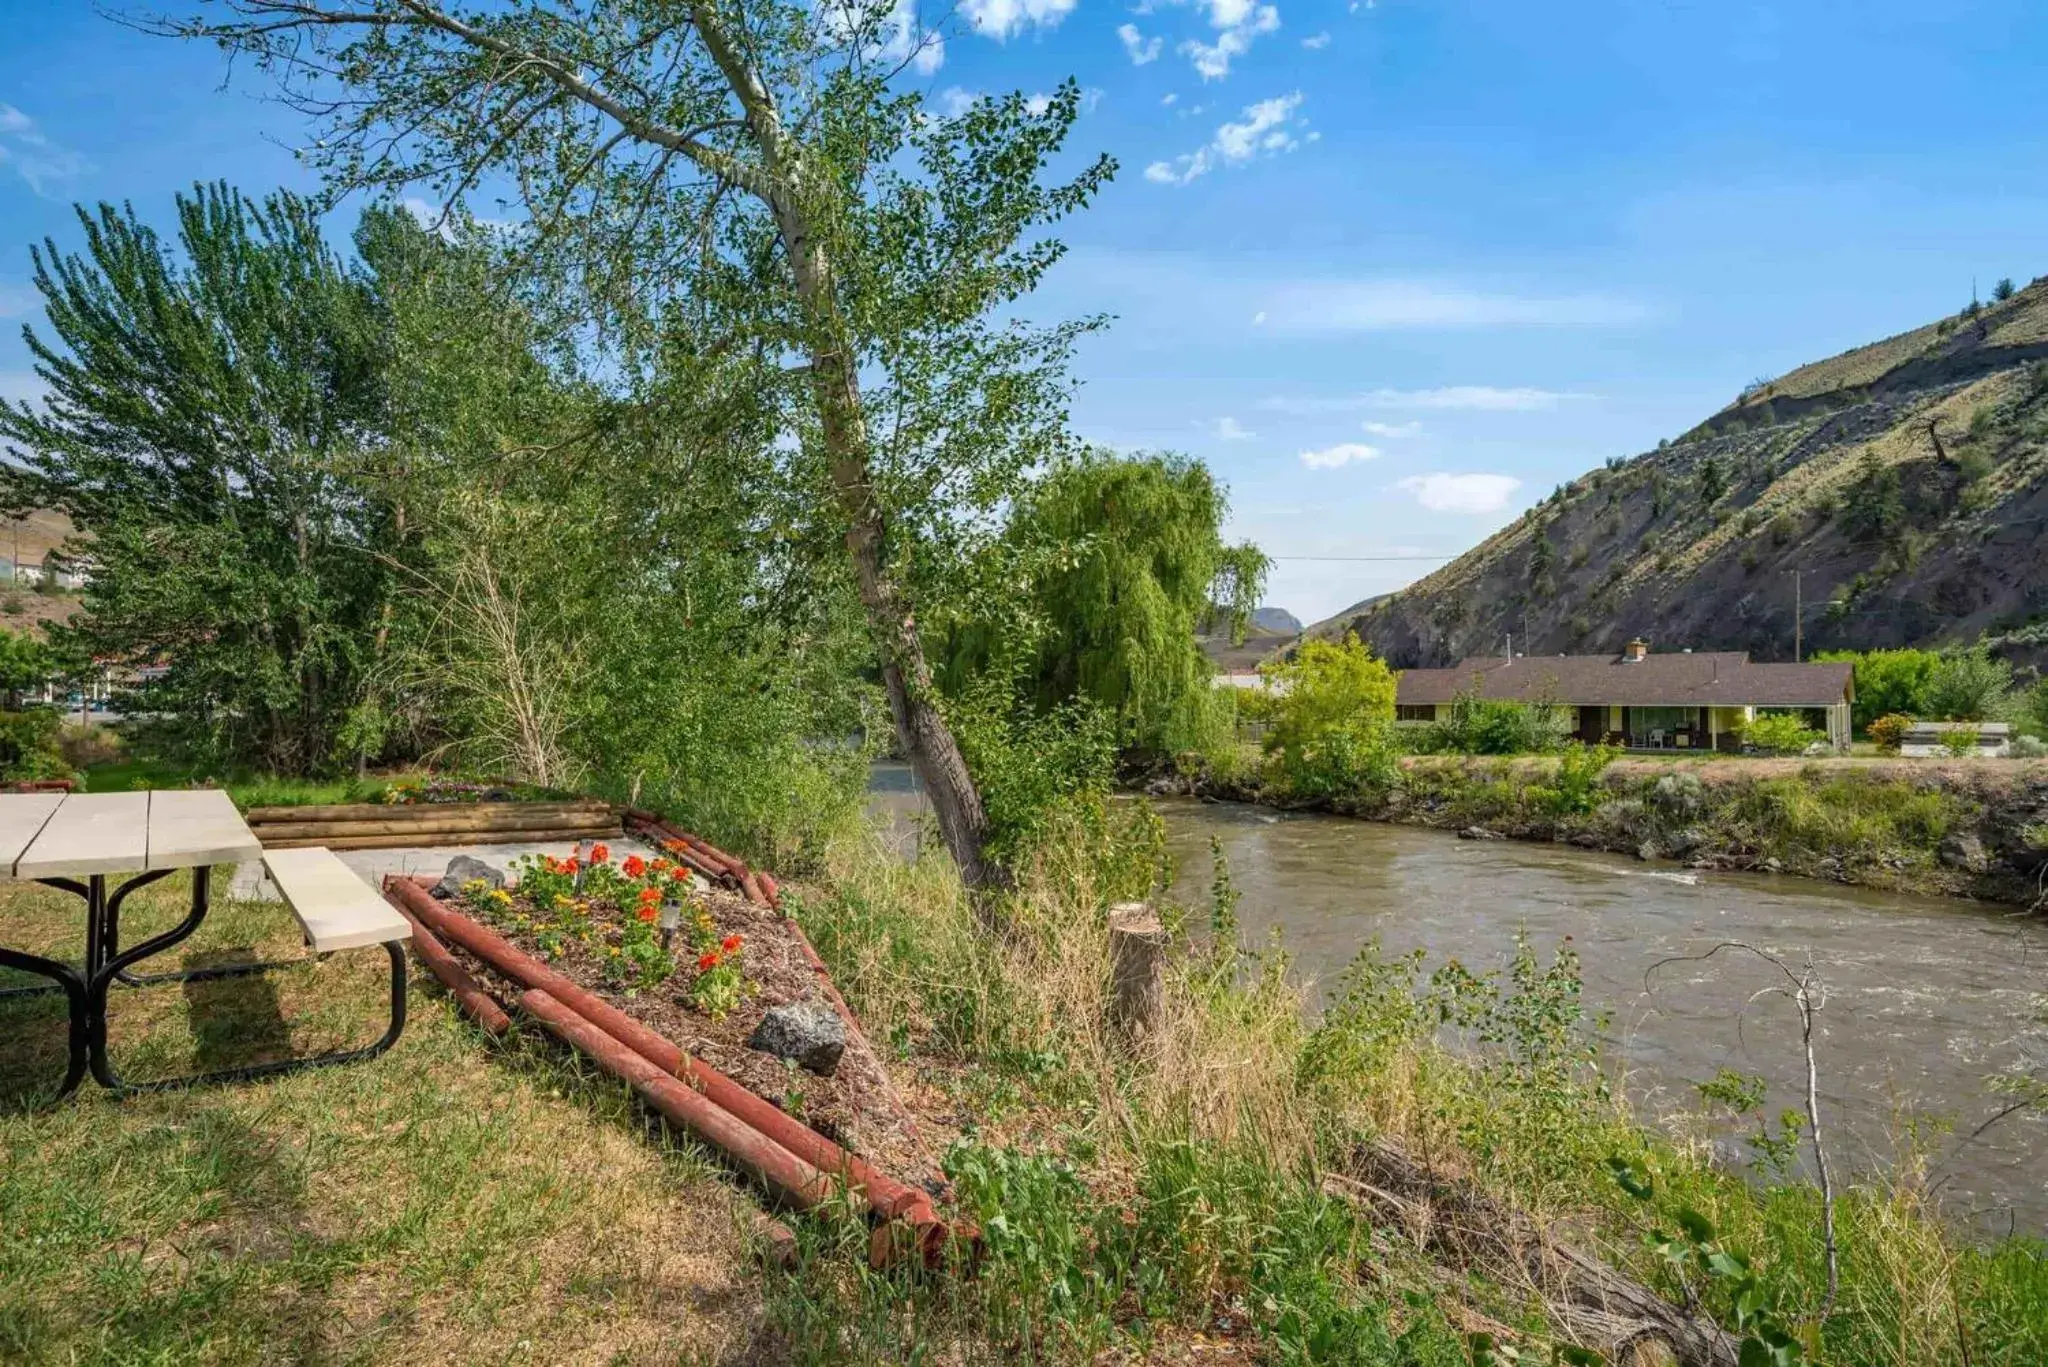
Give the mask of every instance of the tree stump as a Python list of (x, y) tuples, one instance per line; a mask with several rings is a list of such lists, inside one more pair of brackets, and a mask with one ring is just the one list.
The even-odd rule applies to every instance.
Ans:
[(1159, 916), (1145, 903), (1121, 903), (1110, 908), (1108, 922), (1112, 978), (1111, 1023), (1132, 1041), (1156, 1030), (1163, 1008), (1167, 936)]

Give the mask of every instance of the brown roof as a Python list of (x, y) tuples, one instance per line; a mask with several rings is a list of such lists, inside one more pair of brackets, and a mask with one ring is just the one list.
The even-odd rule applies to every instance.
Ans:
[(1397, 677), (1397, 702), (1404, 704), (1446, 704), (1469, 690), (1488, 700), (1553, 703), (1567, 705), (1700, 706), (1825, 706), (1847, 700), (1854, 667), (1847, 663), (1753, 663), (1745, 652), (1666, 653), (1630, 662), (1620, 655), (1533, 657), (1470, 657), (1452, 668), (1407, 670)]

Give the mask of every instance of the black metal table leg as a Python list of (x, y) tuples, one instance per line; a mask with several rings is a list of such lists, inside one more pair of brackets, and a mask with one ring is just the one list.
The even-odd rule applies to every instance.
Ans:
[(69, 1055), (66, 1075), (54, 1099), (60, 1101), (76, 1089), (86, 1073), (90, 1052), (89, 999), (86, 981), (73, 966), (45, 957), (0, 947), (0, 966), (27, 972), (52, 979), (52, 987), (11, 989), (8, 995), (62, 991), (67, 996), (69, 1009), (68, 1049)]

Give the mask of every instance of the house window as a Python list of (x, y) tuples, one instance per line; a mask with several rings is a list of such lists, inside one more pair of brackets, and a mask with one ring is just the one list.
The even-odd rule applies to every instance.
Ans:
[(1396, 720), (1407, 722), (1433, 722), (1435, 718), (1436, 705), (1396, 704)]
[(1686, 732), (1688, 741), (1697, 718), (1697, 709), (1672, 707), (1630, 707), (1628, 711), (1628, 745), (1637, 748), (1675, 748), (1679, 732)]

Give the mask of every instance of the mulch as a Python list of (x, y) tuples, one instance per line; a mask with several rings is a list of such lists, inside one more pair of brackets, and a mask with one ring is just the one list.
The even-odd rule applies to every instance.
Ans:
[[(775, 1006), (810, 1001), (830, 1007), (830, 1000), (791, 923), (779, 913), (719, 887), (703, 897), (720, 937), (737, 933), (744, 939), (739, 954), (743, 975), (753, 988), (736, 1008), (717, 1020), (696, 1009), (686, 996), (694, 972), (685, 955), (677, 973), (654, 989), (629, 993), (608, 982), (594, 955), (573, 940), (558, 957), (549, 958), (532, 938), (495, 917), (479, 917), (509, 941), (766, 1100), (908, 1184), (928, 1186), (943, 1179), (937, 1165), (893, 1101), (887, 1072), (863, 1033), (850, 1031), (844, 1054), (833, 1076), (825, 1079), (746, 1045), (757, 1024)], [(617, 910), (600, 904), (592, 908), (592, 918), (604, 924), (621, 916)], [(487, 982), (490, 969), (451, 946)]]

